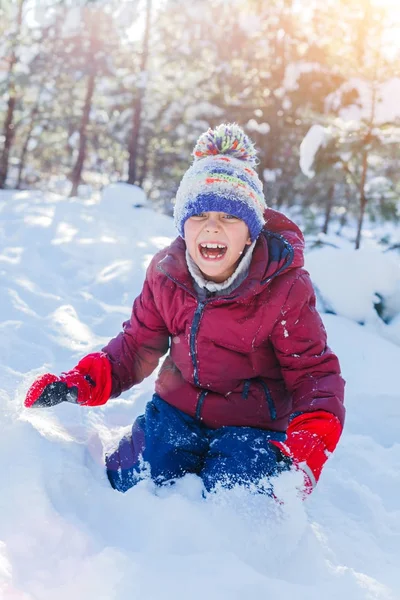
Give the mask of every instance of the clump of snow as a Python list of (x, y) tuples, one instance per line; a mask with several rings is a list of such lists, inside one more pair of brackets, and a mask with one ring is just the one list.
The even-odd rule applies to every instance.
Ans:
[(393, 186), (393, 182), (389, 178), (381, 176), (377, 176), (372, 178), (368, 181), (365, 186), (365, 192), (369, 198), (378, 199), (384, 195), (389, 193)]
[(263, 172), (263, 180), (267, 183), (272, 183), (276, 181), (282, 174), (282, 170), (280, 169), (264, 169)]
[(315, 173), (312, 169), (314, 162), (316, 153), (317, 153), (320, 147), (325, 147), (330, 138), (330, 134), (328, 129), (320, 125), (313, 125), (309, 130), (300, 145), (300, 168), (305, 175), (310, 178), (314, 177)]
[(109, 203), (108, 209), (112, 210), (111, 203), (114, 207), (117, 204), (123, 204), (138, 207), (143, 207), (148, 206), (148, 203), (146, 195), (143, 189), (135, 185), (133, 185), (126, 183), (121, 182), (117, 183), (113, 183), (106, 186), (102, 189), (101, 199), (103, 203)]
[[(370, 119), (373, 105), (374, 107), (373, 123), (377, 125), (384, 123), (394, 122), (400, 118), (400, 108), (398, 100), (400, 93), (400, 77), (394, 77), (379, 84), (375, 93), (375, 100), (373, 100), (374, 91), (371, 83), (366, 80), (359, 78), (352, 78), (343, 83), (338, 90), (329, 95), (326, 99), (326, 110), (332, 110), (339, 111), (339, 116), (346, 121), (354, 121), (358, 122), (364, 119)], [(354, 104), (347, 106), (341, 107), (341, 103), (342, 95), (348, 92), (354, 88), (358, 93), (358, 98)]]
[(361, 323), (375, 322), (377, 317), (375, 305), (379, 304), (382, 300), (386, 301), (386, 312), (385, 317), (389, 319), (400, 311), (400, 267), (397, 261), (391, 256), (374, 249), (368, 248), (356, 250), (348, 249), (337, 250), (329, 246), (322, 249), (309, 252), (306, 256), (306, 267), (310, 272), (312, 279), (328, 308), (337, 314)]
[(250, 119), (247, 124), (246, 127), (249, 131), (260, 133), (261, 135), (265, 135), (269, 133), (270, 129), (270, 125), (269, 124), (265, 122), (259, 123), (254, 119)]
[[(382, 333), (386, 338), (391, 340), (396, 344), (400, 345), (400, 310), (399, 314), (395, 316), (385, 328), (383, 328)], [(400, 287), (397, 296), (397, 300), (399, 300), (400, 294)]]
[(295, 62), (291, 61), (286, 65), (284, 79), (284, 88), (288, 91), (292, 91), (298, 89), (299, 85), (299, 79), (303, 73), (310, 73), (318, 71), (321, 69), (321, 64), (313, 62), (308, 62), (303, 60)]
[(339, 249), (343, 249), (354, 250), (354, 242), (347, 239), (339, 235), (332, 233), (327, 233), (319, 232), (314, 235), (305, 235), (307, 247), (310, 248), (328, 246)]
[(77, 195), (81, 198), (90, 198), (93, 194), (93, 187), (87, 184), (80, 184), (78, 187)]

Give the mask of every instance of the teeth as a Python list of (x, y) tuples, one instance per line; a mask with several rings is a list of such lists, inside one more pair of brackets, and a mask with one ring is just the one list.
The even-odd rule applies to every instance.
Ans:
[(218, 248), (223, 249), (227, 247), (224, 245), (213, 243), (200, 243), (201, 247), (206, 248), (214, 249)]

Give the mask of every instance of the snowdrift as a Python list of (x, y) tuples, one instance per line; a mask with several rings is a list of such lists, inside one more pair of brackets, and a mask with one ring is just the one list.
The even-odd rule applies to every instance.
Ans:
[[(186, 600), (209, 600), (275, 597), (300, 600), (341, 598), (385, 600), (400, 598), (398, 567), (400, 552), (400, 465), (398, 379), (395, 367), (400, 363), (400, 347), (344, 316), (324, 315), (331, 347), (339, 354), (347, 384), (347, 422), (341, 443), (325, 469), (316, 492), (304, 504), (293, 494), (293, 475), (287, 473), (279, 482), (284, 507), (237, 489), (203, 500), (198, 477), (186, 476), (173, 488), (158, 490), (147, 480), (123, 496), (111, 489), (105, 477), (101, 456), (104, 449), (110, 449), (143, 407), (152, 392), (153, 377), (104, 407), (92, 409), (61, 405), (50, 410), (30, 411), (23, 408), (24, 393), (36, 375), (45, 371), (59, 372), (71, 368), (83, 354), (96, 349), (118, 332), (140, 290), (146, 268), (153, 254), (175, 236), (172, 220), (143, 207), (134, 209), (132, 196), (120, 194), (118, 185), (101, 200), (92, 197), (71, 199), (37, 192), (0, 192), (0, 472), (3, 480), (0, 501), (0, 599), (5, 600), (120, 600), (128, 598)], [(353, 319), (361, 317), (354, 310), (369, 310), (352, 296), (338, 299)], [(318, 252), (311, 270), (318, 274)]]

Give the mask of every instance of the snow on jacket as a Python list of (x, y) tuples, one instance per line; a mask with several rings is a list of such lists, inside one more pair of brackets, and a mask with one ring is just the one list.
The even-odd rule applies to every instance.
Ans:
[(207, 427), (244, 426), (285, 431), (291, 414), (306, 411), (324, 410), (335, 414), (343, 425), (345, 409), (343, 405), (344, 385), (337, 358), (327, 345), (326, 332), (315, 306), (315, 296), (309, 274), (303, 268), (304, 237), (296, 225), (281, 213), (268, 208), (265, 213), (266, 224), (256, 244), (247, 278), (230, 294), (198, 300), (185, 259), (185, 241), (179, 237), (168, 247), (155, 255), (148, 269), (142, 292), (135, 300), (130, 320), (123, 324), (123, 331), (104, 348), (112, 364), (112, 398), (140, 382), (154, 371), (163, 355), (169, 352), (159, 371), (155, 386), (156, 393), (168, 403), (202, 421)]

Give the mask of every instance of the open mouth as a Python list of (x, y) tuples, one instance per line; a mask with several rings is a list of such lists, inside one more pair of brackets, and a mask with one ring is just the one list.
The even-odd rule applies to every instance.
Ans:
[(199, 243), (199, 249), (200, 253), (203, 258), (213, 260), (222, 259), (226, 253), (227, 249), (227, 245), (216, 243)]

